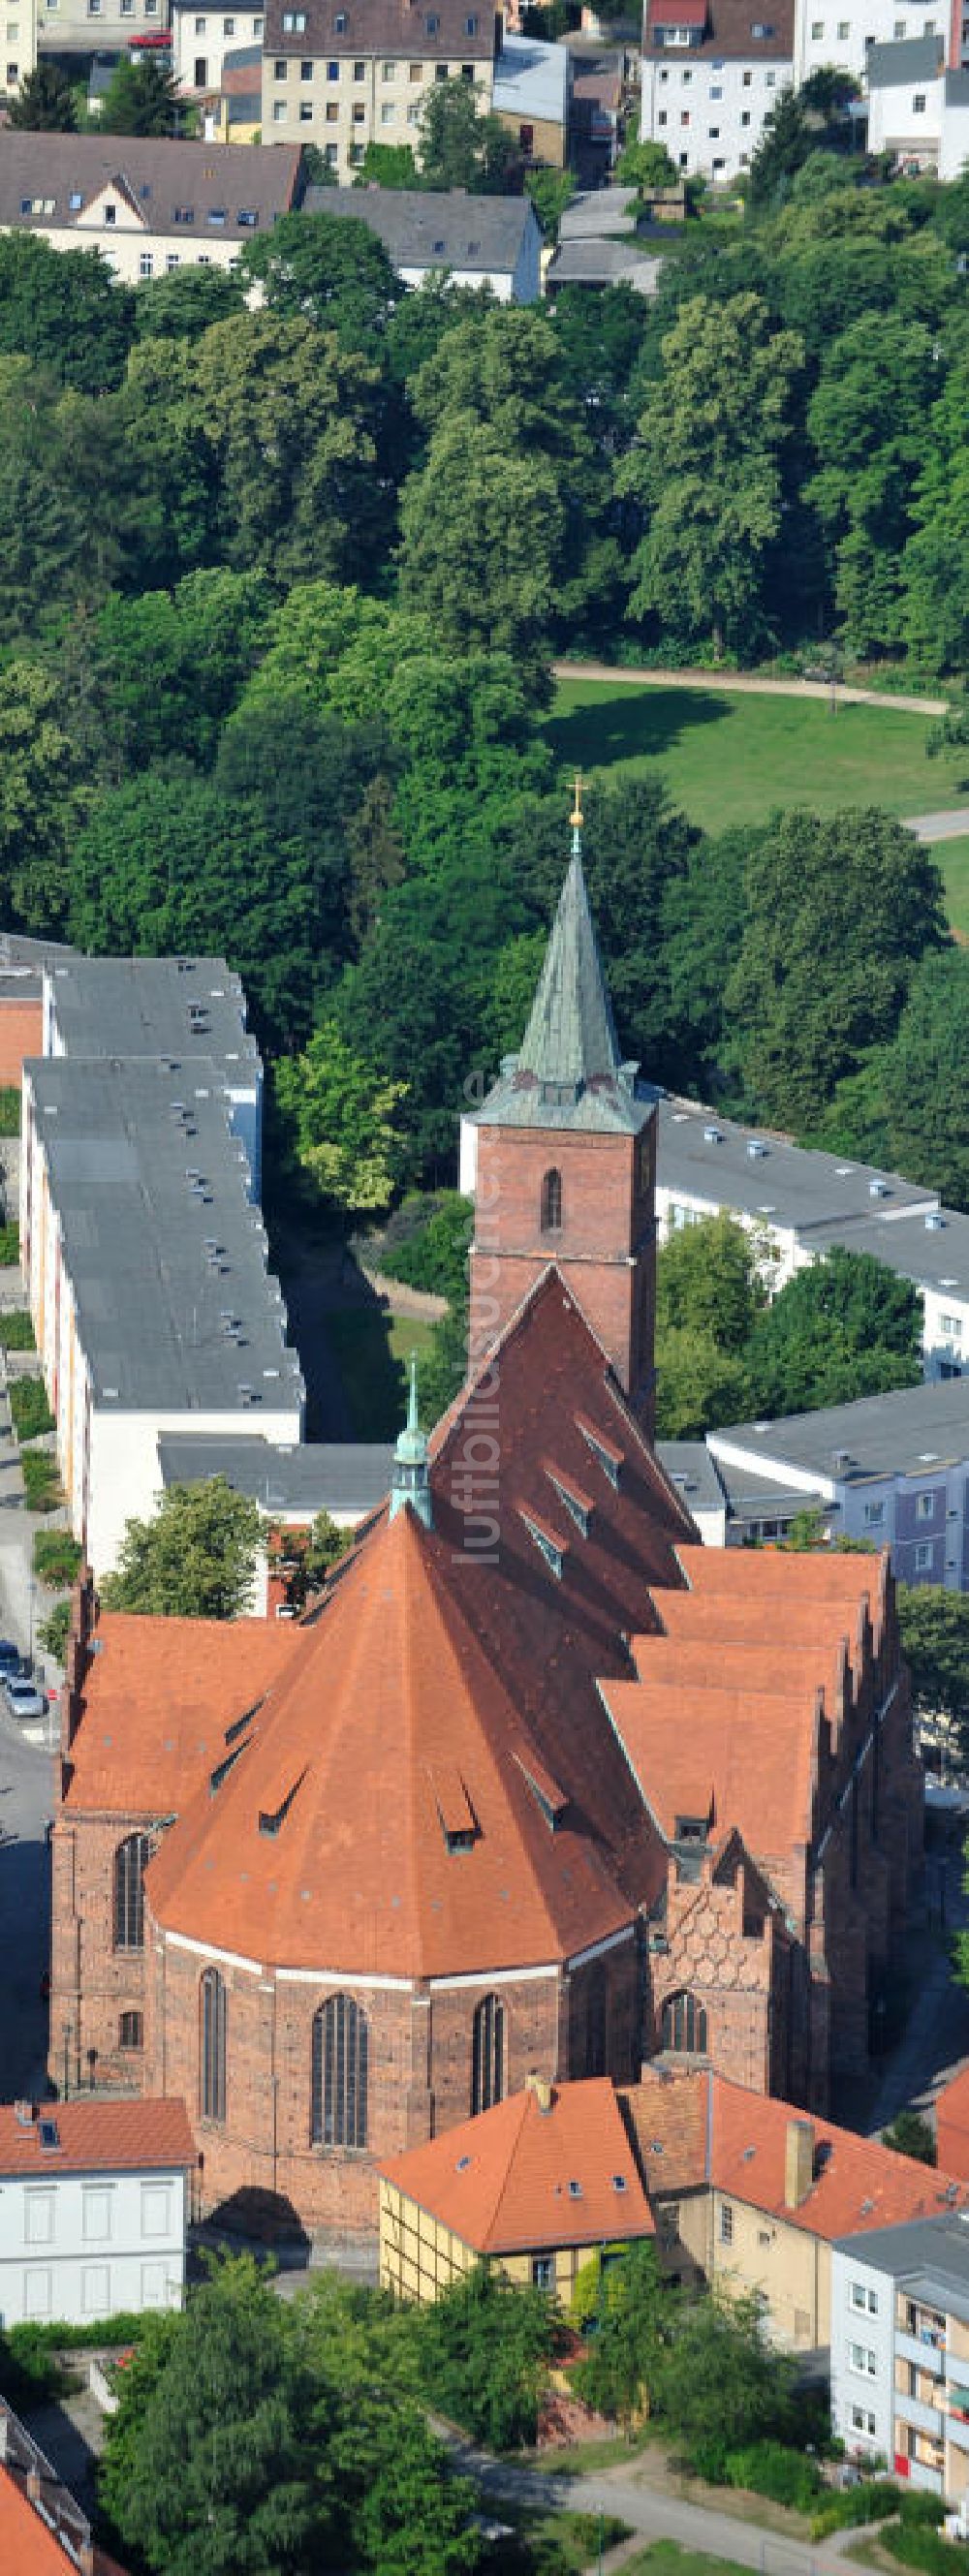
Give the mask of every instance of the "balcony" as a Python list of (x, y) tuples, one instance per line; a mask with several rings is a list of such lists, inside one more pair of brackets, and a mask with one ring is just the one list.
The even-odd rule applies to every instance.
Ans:
[(896, 2333), (895, 2346), (897, 2357), (917, 2364), (920, 2369), (933, 2376), (942, 2376), (945, 2362), (945, 2343), (924, 2341), (918, 2336), (899, 2329)]
[(909, 2474), (908, 2481), (911, 2487), (921, 2489), (941, 2497), (944, 2491), (943, 2476), (941, 2469), (930, 2468), (915, 2460), (909, 2462)]
[(949, 2415), (946, 2420), (945, 2430), (948, 2441), (963, 2452), (969, 2452), (969, 2421), (954, 2415)]
[(943, 2420), (939, 2408), (897, 2390), (894, 2393), (894, 2408), (897, 2419), (937, 2440), (942, 2438)]

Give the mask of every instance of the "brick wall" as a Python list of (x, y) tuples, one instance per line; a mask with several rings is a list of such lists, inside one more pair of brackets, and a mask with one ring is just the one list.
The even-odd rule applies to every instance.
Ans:
[[(554, 1260), (607, 1352), (623, 1386), (649, 1420), (653, 1349), (654, 1263), (653, 1195), (655, 1146), (651, 1127), (639, 1142), (634, 1137), (484, 1127), (479, 1131), (475, 1239), (471, 1263), (471, 1351), (476, 1358), (497, 1338), (540, 1273)], [(541, 1223), (542, 1178), (552, 1167), (562, 1174), (562, 1225), (543, 1235)]]

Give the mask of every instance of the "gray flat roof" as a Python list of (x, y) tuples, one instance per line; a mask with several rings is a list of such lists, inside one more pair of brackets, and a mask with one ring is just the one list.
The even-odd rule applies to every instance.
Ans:
[[(780, 1475), (792, 1467), (851, 1484), (897, 1474), (924, 1477), (925, 1471), (969, 1459), (969, 1376), (931, 1382), (767, 1423), (752, 1421), (711, 1431), (708, 1441), (716, 1458), (721, 1446), (735, 1446), (764, 1455), (765, 1462), (773, 1461)], [(834, 1469), (834, 1459), (839, 1454), (851, 1460), (850, 1466)], [(727, 1465), (722, 1471), (731, 1482), (741, 1471)]]
[(54, 1012), (66, 1053), (73, 1057), (165, 1056), (184, 1059), (185, 1074), (198, 1058), (217, 1061), (232, 1086), (255, 1084), (261, 1067), (256, 1041), (246, 1028), (246, 1003), (241, 979), (219, 958), (93, 958), (69, 955), (51, 960), (49, 968)]
[(480, 197), (462, 189), (434, 192), (389, 189), (369, 184), (363, 188), (311, 186), (306, 192), (303, 211), (360, 220), (380, 239), (394, 265), (469, 270), (514, 270), (529, 223), (536, 220), (528, 198)]
[(918, 1285), (969, 1299), (969, 1216), (954, 1210), (935, 1208), (936, 1224), (927, 1226), (923, 1212), (902, 1207), (894, 1217), (871, 1216), (843, 1233), (836, 1224), (820, 1226), (812, 1239), (821, 1251), (842, 1240), (854, 1250), (871, 1252), (876, 1258), (890, 1263), (895, 1271)]
[(369, 1512), (378, 1508), (389, 1490), (394, 1451), (390, 1443), (280, 1445), (256, 1436), (216, 1435), (162, 1434), (157, 1445), (163, 1485), (199, 1481), (223, 1475), (234, 1489), (253, 1497), (265, 1510), (306, 1511), (308, 1518), (321, 1511)]
[(601, 240), (606, 237), (635, 237), (638, 199), (636, 188), (630, 185), (579, 192), (560, 217), (559, 238), (561, 242), (585, 239)]
[(920, 2299), (937, 2309), (969, 2319), (969, 2218), (965, 2219), (950, 2206), (941, 2206), (939, 2215), (839, 2239), (837, 2249), (888, 2275)]
[(231, 1103), (217, 1066), (204, 1056), (174, 1075), (165, 1060), (127, 1057), (122, 1060), (59, 1058), (31, 1062), (25, 1078), (35, 1100), (37, 1133), (46, 1157), (52, 1201), (61, 1222), (65, 1266), (73, 1285), (79, 1334), (97, 1400), (124, 1410), (248, 1412), (255, 1405), (298, 1414), (304, 1393), (298, 1358), (286, 1341), (286, 1312), (281, 1290), (266, 1268), (267, 1240), (261, 1217), (246, 1197), (248, 1169), (243, 1146), (230, 1132)]
[[(859, 1248), (877, 1249), (877, 1256), (897, 1267), (895, 1244), (899, 1210), (936, 1210), (938, 1194), (889, 1171), (877, 1171), (854, 1158), (801, 1148), (766, 1129), (742, 1126), (692, 1101), (665, 1094), (660, 1101), (657, 1140), (658, 1182), (665, 1190), (729, 1205), (804, 1236), (825, 1228), (819, 1250), (829, 1241), (844, 1240), (853, 1247), (860, 1227), (878, 1239)], [(930, 1261), (933, 1236), (924, 1232), (924, 1238)], [(715, 1129), (717, 1142), (706, 1137), (707, 1129)]]
[(552, 288), (571, 283), (595, 286), (625, 283), (644, 296), (657, 293), (663, 262), (640, 246), (631, 234), (620, 238), (605, 236), (575, 236), (561, 243), (549, 264), (548, 281)]
[(492, 106), (494, 112), (564, 124), (567, 116), (570, 60), (566, 47), (519, 35), (505, 34), (494, 67)]
[(868, 88), (904, 86), (907, 82), (935, 78), (940, 68), (945, 53), (942, 37), (925, 34), (915, 38), (869, 45), (866, 53), (865, 76)]
[(703, 1441), (673, 1440), (669, 1441), (657, 1440), (656, 1453), (664, 1470), (676, 1487), (690, 1511), (725, 1512), (725, 1494), (718, 1469), (710, 1452)]

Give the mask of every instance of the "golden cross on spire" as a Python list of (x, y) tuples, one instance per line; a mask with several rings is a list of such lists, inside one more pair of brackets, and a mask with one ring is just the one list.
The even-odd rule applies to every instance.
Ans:
[(582, 829), (584, 817), (582, 805), (583, 783), (581, 772), (576, 772), (574, 805), (570, 820), (571, 826), (574, 832)]

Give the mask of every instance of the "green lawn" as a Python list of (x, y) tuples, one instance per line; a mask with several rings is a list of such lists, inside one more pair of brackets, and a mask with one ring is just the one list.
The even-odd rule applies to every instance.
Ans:
[(702, 2553), (685, 2550), (673, 2541), (661, 2540), (650, 2544), (625, 2562), (624, 2576), (750, 2576), (737, 2563)]
[(407, 1361), (413, 1350), (419, 1358), (429, 1349), (433, 1326), (422, 1320), (385, 1314), (376, 1304), (328, 1311), (324, 1328), (352, 1419), (354, 1435), (362, 1440), (391, 1441), (404, 1423), (407, 1400)]
[[(501, 2501), (494, 2506), (495, 2519), (510, 2524), (515, 2536), (512, 2541), (496, 2543), (486, 2552), (483, 2563), (486, 2576), (585, 2576), (585, 2571), (596, 2563), (600, 2537), (600, 2516), (568, 2510), (545, 2514), (528, 2508), (508, 2507)], [(608, 2551), (630, 2536), (629, 2527), (618, 2517), (605, 2513), (601, 2519), (602, 2551)]]
[(932, 719), (873, 706), (841, 705), (834, 717), (825, 702), (720, 693), (697, 688), (637, 687), (628, 683), (560, 682), (548, 722), (549, 739), (564, 770), (592, 773), (621, 767), (663, 781), (673, 803), (709, 831), (763, 820), (774, 806), (806, 805), (823, 814), (854, 804), (876, 803), (899, 815), (951, 808), (969, 799), (966, 750), (927, 760), (923, 741)]
[(954, 930), (960, 938), (969, 942), (969, 835), (933, 843), (932, 852), (944, 879), (949, 917)]

